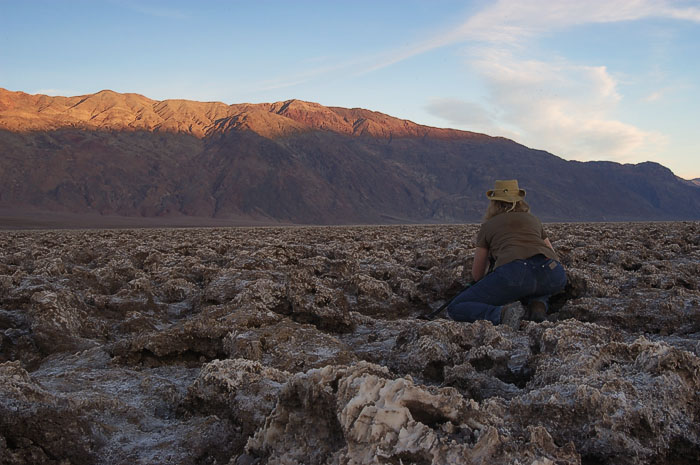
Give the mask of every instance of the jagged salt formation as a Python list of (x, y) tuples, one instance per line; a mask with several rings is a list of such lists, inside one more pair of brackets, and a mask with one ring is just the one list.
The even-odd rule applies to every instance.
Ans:
[(434, 308), (468, 282), (475, 226), (406, 226), (376, 227), (5, 232), (0, 238), (0, 464), (85, 463), (371, 464), (513, 463), (528, 464), (656, 463), (695, 464), (700, 458), (700, 229), (699, 223), (549, 224), (549, 233), (568, 270), (570, 283), (564, 294), (553, 299), (550, 320), (539, 324), (524, 321), (517, 330), (481, 322), (466, 324), (440, 319), (428, 322), (413, 317)]

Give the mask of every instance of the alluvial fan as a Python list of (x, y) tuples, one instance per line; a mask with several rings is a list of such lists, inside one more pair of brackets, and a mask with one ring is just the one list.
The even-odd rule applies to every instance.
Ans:
[(59, 231), (5, 232), (0, 238), (0, 464), (176, 463), (181, 464), (426, 464), (465, 463), (588, 464), (696, 464), (700, 458), (700, 222), (675, 223), (553, 224), (545, 226), (567, 270), (569, 282), (564, 293), (554, 297), (546, 322), (522, 322), (515, 329), (486, 322), (461, 323), (439, 318), (428, 322), (415, 317), (435, 309), (469, 283), (476, 225)]

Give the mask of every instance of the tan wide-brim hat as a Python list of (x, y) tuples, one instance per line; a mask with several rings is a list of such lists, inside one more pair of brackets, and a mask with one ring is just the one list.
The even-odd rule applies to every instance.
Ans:
[(517, 180), (496, 180), (493, 189), (486, 192), (487, 198), (491, 200), (498, 200), (508, 202), (516, 202), (524, 199), (526, 194), (525, 190), (519, 188)]

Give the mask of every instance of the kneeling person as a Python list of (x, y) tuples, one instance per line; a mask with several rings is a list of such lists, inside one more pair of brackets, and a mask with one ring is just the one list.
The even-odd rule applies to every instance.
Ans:
[[(476, 283), (457, 296), (448, 306), (448, 314), (453, 320), (472, 322), (479, 320), (488, 320), (495, 324), (507, 324), (516, 329), (523, 314), (519, 301), (527, 307), (525, 318), (535, 321), (543, 321), (547, 316), (548, 297), (562, 291), (566, 284), (566, 274), (538, 218), (529, 212), (529, 206), (524, 200), (525, 190), (519, 188), (517, 180), (495, 181), (494, 189), (487, 191), (486, 195), (490, 202), (485, 215), (485, 219), (477, 235), (477, 246), (471, 275)], [(493, 272), (486, 274), (490, 258), (495, 261)]]

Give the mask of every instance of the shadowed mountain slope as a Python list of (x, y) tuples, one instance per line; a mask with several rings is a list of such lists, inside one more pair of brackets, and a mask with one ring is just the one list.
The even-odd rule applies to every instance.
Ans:
[(155, 101), (139, 95), (106, 91), (78, 97), (51, 97), (0, 90), (0, 208), (143, 217), (167, 217), (188, 216), (259, 221), (330, 224), (406, 222), (478, 222), (485, 205), (484, 193), (496, 179), (517, 178), (527, 191), (534, 212), (547, 221), (700, 219), (700, 188), (673, 175), (671, 171), (655, 163), (625, 165), (609, 162), (569, 162), (543, 151), (530, 149), (507, 139), (463, 131), (427, 127), (367, 110), (330, 107), (296, 100), (267, 104), (229, 104), (180, 100)]

